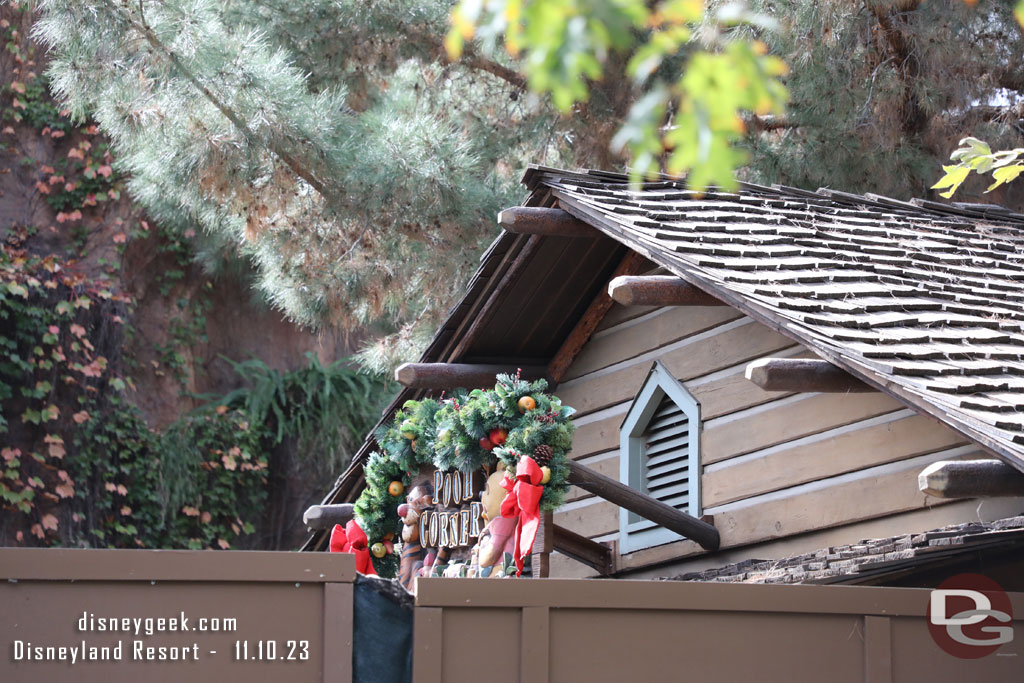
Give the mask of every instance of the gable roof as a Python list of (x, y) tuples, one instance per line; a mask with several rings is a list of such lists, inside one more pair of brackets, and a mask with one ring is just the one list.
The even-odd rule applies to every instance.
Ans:
[(665, 180), (631, 188), (625, 176), (601, 172), (571, 172), (535, 167), (527, 171), (524, 181), (532, 191), (551, 195), (563, 209), (705, 291), (802, 344), (858, 378), (940, 421), (1024, 471), (1024, 214), (988, 205), (946, 205), (928, 201), (906, 202), (875, 196), (743, 184), (738, 192), (709, 191), (701, 194), (686, 189), (683, 183)]
[[(418, 362), (458, 362), (547, 364), (597, 295), (601, 294), (616, 266), (631, 249), (778, 331), (806, 345), (845, 370), (924, 413), (932, 415), (1024, 471), (1024, 239), (1024, 216), (993, 205), (942, 204), (928, 201), (905, 202), (876, 196), (743, 184), (737, 193), (709, 192), (700, 195), (671, 180), (647, 183), (635, 192), (622, 174), (593, 171), (573, 172), (532, 165), (522, 178), (531, 193), (524, 206), (560, 206), (605, 234), (598, 239), (501, 233), (485, 252), (462, 300), (452, 308)], [(362, 465), (377, 445), (371, 433), (322, 503), (353, 501), (363, 486)], [(430, 392), (403, 388), (381, 416), (381, 425), (406, 401)], [(322, 549), (328, 535), (316, 531), (302, 549)]]

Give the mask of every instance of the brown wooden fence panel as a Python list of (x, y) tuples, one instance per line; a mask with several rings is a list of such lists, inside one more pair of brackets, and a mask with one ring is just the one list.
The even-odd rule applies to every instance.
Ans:
[[(353, 555), (310, 553), (110, 550), (1, 549), (0, 560), (0, 642), (5, 650), (0, 662), (0, 679), (3, 683), (157, 681), (199, 683), (286, 681), (290, 683), (350, 683), (351, 673)], [(81, 647), (98, 649), (96, 655), (120, 656), (120, 660), (82, 661)], [(74, 664), (70, 660), (72, 647), (78, 654)], [(61, 662), (59, 647), (66, 648)]]
[(676, 681), (707, 683), (880, 683), (1002, 682), (1024, 680), (1024, 594), (1009, 594), (1014, 610), (1016, 639), (985, 659), (958, 659), (942, 651), (930, 637), (925, 619), (930, 590), (905, 588), (751, 585), (634, 581), (562, 580), (531, 581), (427, 579), (419, 581), (417, 603), (417, 656), (412, 683), (485, 680), (489, 683), (542, 683)]

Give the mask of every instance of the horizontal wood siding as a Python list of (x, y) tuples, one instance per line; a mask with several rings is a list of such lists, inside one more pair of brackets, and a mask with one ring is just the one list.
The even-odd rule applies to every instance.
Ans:
[[(746, 317), (713, 328), (687, 338), (560, 384), (558, 390), (563, 402), (577, 409), (581, 416), (632, 398), (643, 382), (653, 360), (660, 360), (677, 379), (687, 380), (754, 359), (791, 346), (792, 341)], [(591, 343), (601, 343), (600, 338)]]
[[(566, 373), (569, 378), (555, 389), (565, 403), (577, 409), (576, 430), (571, 457), (612, 478), (619, 479), (619, 426), (654, 360), (660, 360), (700, 403), (703, 423), (701, 441), (703, 513), (713, 514), (724, 548), (760, 543), (787, 536), (921, 508), (929, 502), (916, 488), (916, 473), (929, 462), (965, 450), (964, 439), (940, 423), (912, 413), (896, 400), (882, 394), (794, 394), (764, 391), (744, 378), (745, 364), (761, 357), (813, 357), (814, 353), (727, 307), (680, 307), (661, 309), (615, 306)], [(591, 538), (615, 541), (619, 530), (619, 507), (572, 486), (565, 506), (555, 513), (554, 523)], [(615, 557), (619, 568), (634, 568), (705, 552), (693, 542), (682, 541)], [(552, 559), (553, 576), (590, 575), (588, 570), (557, 554)]]

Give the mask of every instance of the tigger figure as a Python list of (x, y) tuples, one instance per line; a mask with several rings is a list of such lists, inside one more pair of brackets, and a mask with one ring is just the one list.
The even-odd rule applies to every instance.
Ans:
[(398, 578), (402, 586), (411, 591), (413, 587), (414, 578), (419, 575), (419, 570), (425, 565), (428, 558), (428, 550), (420, 544), (419, 533), (419, 518), (422, 512), (433, 504), (433, 492), (430, 483), (423, 483), (410, 489), (405, 504), (399, 506), (398, 513), (403, 522), (402, 537), (403, 544)]

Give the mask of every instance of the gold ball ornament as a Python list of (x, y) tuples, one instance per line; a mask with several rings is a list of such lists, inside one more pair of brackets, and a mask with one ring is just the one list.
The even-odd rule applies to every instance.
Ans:
[(519, 399), (518, 404), (519, 411), (523, 413), (532, 410), (536, 408), (536, 400), (529, 396), (524, 396)]
[(546, 466), (540, 468), (542, 473), (542, 477), (541, 484), (546, 484), (550, 481), (552, 474), (550, 468)]
[(379, 558), (383, 558), (387, 552), (384, 544), (379, 542), (373, 544), (370, 549), (370, 550), (374, 557)]
[(401, 496), (404, 492), (404, 486), (401, 481), (396, 480), (391, 482), (388, 487), (388, 492), (390, 496), (396, 497)]

